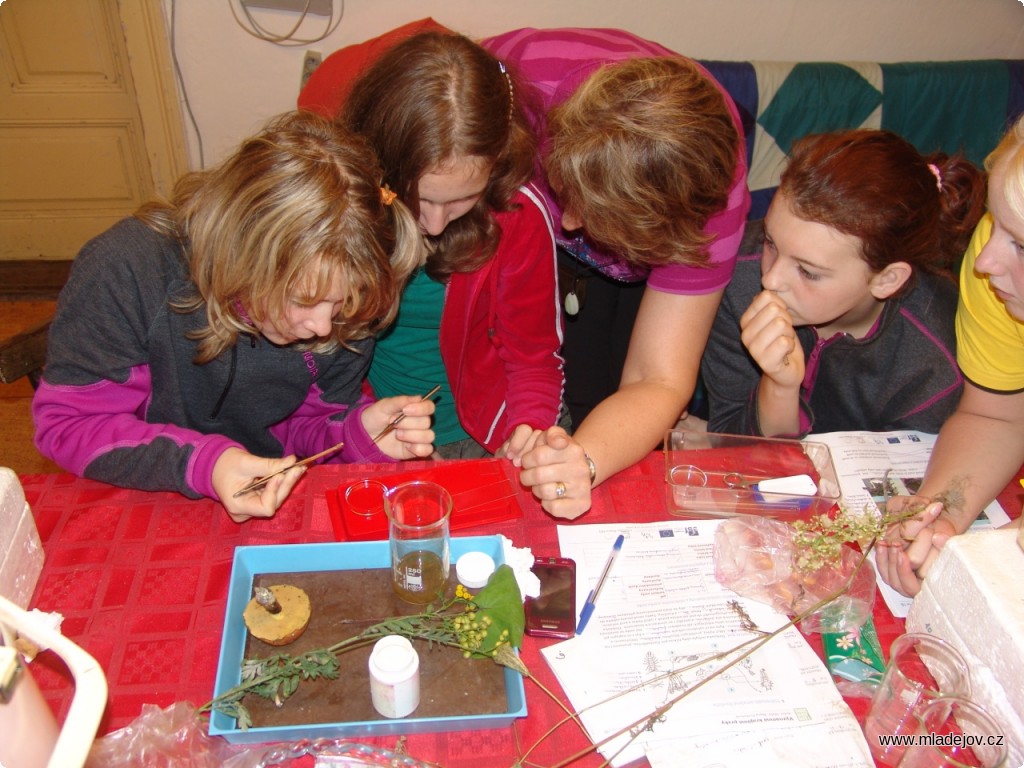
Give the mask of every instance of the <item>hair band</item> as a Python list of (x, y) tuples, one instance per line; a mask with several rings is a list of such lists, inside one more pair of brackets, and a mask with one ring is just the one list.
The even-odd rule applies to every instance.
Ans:
[(928, 164), (928, 170), (932, 173), (936, 180), (936, 185), (939, 192), (941, 193), (942, 189), (942, 176), (940, 168), (934, 164)]
[(499, 61), (498, 63), (500, 71), (504, 76), (507, 83), (509, 94), (509, 103), (508, 118), (510, 122), (512, 121), (514, 108), (514, 91), (511, 77), (506, 67), (503, 62)]
[(387, 184), (380, 187), (380, 198), (382, 203), (386, 206), (390, 206), (397, 197), (397, 193), (391, 190)]

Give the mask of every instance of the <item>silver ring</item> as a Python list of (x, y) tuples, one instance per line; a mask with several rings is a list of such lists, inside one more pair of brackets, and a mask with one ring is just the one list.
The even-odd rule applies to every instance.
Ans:
[(560, 481), (556, 483), (555, 493), (557, 498), (561, 498), (565, 496), (567, 490), (566, 486), (564, 482)]

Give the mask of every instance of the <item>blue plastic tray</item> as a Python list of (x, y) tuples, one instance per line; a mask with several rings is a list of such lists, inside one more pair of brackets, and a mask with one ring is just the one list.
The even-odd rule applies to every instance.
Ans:
[[(214, 693), (215, 697), (239, 684), (247, 634), (242, 617), (244, 609), (251, 597), (254, 578), (257, 574), (283, 572), (317, 572), (389, 567), (390, 560), (389, 545), (387, 541), (276, 545), (238, 547), (235, 551), (226, 609), (223, 635)], [(504, 668), (507, 710), (501, 713), (381, 720), (256, 727), (243, 730), (237, 727), (235, 720), (220, 712), (211, 713), (209, 733), (239, 744), (331, 738), (489, 729), (504, 727), (527, 714), (523, 678), (518, 672)], [(481, 551), (491, 556), (498, 565), (505, 561), (499, 535), (451, 538), (451, 562), (469, 551)]]

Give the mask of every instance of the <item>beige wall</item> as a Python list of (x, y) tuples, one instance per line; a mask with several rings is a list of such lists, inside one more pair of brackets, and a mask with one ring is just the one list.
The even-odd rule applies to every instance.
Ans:
[[(294, 107), (305, 50), (320, 50), (323, 55), (425, 15), (475, 38), (522, 27), (599, 26), (625, 28), (694, 58), (841, 61), (897, 61), (1024, 57), (1024, 0), (503, 0), (333, 0), (336, 8), (345, 3), (341, 23), (329, 37), (317, 43), (286, 47), (256, 39), (245, 32), (231, 16), (237, 0), (162, 0), (169, 17), (174, 6), (176, 50), (191, 108), (202, 137), (206, 164), (215, 163), (272, 115)], [(294, 26), (298, 14), (261, 10), (253, 15), (266, 27), (281, 34)], [(306, 39), (321, 35), (327, 18), (312, 15), (297, 34)], [(198, 168), (198, 142), (189, 127), (191, 164)]]

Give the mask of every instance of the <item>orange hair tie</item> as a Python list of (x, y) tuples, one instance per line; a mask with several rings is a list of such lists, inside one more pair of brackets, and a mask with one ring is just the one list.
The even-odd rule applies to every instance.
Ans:
[(390, 206), (397, 197), (397, 193), (391, 190), (387, 184), (380, 187), (380, 192), (381, 202), (386, 206)]

